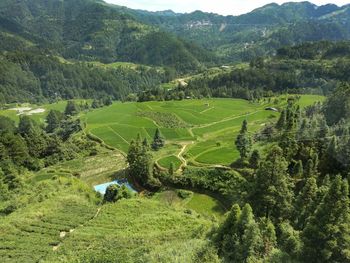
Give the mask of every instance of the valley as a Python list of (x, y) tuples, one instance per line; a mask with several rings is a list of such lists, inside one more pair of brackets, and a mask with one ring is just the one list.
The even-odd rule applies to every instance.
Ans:
[[(350, 262), (350, 6), (320, 5), (308, 2), (291, 2), (261, 6), (252, 2), (253, 10), (246, 14), (227, 16), (199, 11), (188, 13), (136, 10), (98, 0), (1, 0), (0, 5), (0, 263), (159, 263), (230, 263), (234, 262), (275, 263), (279, 262), (316, 263)], [(150, 9), (153, 2), (140, 0)]]

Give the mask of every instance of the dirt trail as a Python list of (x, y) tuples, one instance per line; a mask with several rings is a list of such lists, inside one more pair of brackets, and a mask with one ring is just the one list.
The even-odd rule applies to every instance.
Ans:
[(183, 146), (181, 150), (177, 156), (181, 161), (182, 163), (179, 168), (178, 171), (180, 171), (187, 166), (187, 160), (183, 157), (183, 153), (184, 154), (186, 150), (189, 145), (194, 144), (194, 141), (190, 141), (192, 142), (187, 142), (182, 144), (182, 146)]

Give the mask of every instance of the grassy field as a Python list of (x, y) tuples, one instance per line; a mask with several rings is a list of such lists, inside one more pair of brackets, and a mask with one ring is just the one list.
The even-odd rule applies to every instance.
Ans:
[(33, 175), (30, 179), (31, 182), (38, 182), (46, 180), (58, 175), (61, 176), (70, 176), (72, 175), (80, 179), (88, 184), (88, 185), (93, 186), (103, 183), (107, 182), (112, 181), (118, 178), (124, 178), (123, 170), (126, 168), (126, 161), (124, 156), (120, 152), (116, 151), (111, 151), (101, 148), (96, 156), (84, 157), (77, 158), (70, 161), (63, 162), (53, 166), (41, 170)]
[[(287, 103), (287, 96), (283, 96), (268, 102), (254, 103), (238, 99), (215, 99), (193, 100), (161, 102), (129, 103), (115, 103), (111, 106), (95, 110), (86, 114), (87, 131), (100, 138), (107, 144), (127, 153), (130, 141), (136, 138), (137, 134), (151, 141), (156, 129), (159, 127), (167, 142), (166, 151), (157, 153), (158, 163), (167, 169), (172, 160), (177, 166), (180, 152), (189, 163), (197, 165), (211, 165), (216, 164), (227, 165), (237, 159), (238, 153), (234, 145), (234, 141), (240, 129), (242, 122), (246, 119), (249, 124), (249, 129), (252, 134), (260, 129), (267, 123), (278, 119), (279, 113), (264, 110), (267, 106), (282, 107)], [(303, 107), (311, 105), (315, 102), (324, 100), (323, 96), (303, 95), (298, 103)], [(169, 122), (164, 121), (168, 115)], [(175, 143), (180, 147), (172, 147)]]
[(55, 254), (45, 262), (50, 262), (60, 259), (60, 262), (193, 262), (193, 253), (204, 243), (203, 236), (210, 227), (211, 222), (197, 216), (186, 213), (184, 209), (175, 209), (154, 200), (141, 199), (123, 200), (115, 204), (104, 205), (97, 216), (82, 227), (78, 228), (65, 239)]
[[(83, 183), (71, 177), (61, 177), (56, 174), (56, 179), (51, 179), (32, 182), (30, 186), (36, 189), (28, 196), (30, 203), (5, 217), (0, 217), (0, 261), (4, 263), (11, 262), (122, 262), (195, 262), (194, 255), (207, 243), (205, 235), (214, 223), (194, 212), (189, 211), (184, 207), (174, 207), (157, 200), (145, 198), (125, 199), (112, 204), (98, 205), (92, 189)], [(26, 198), (26, 194), (22, 192), (21, 199)]]
[(186, 192), (190, 193), (188, 197), (184, 198), (181, 198), (178, 193), (178, 192), (182, 190), (168, 190), (163, 192), (157, 193), (153, 198), (153, 199), (172, 207), (177, 208), (185, 208), (194, 211), (204, 217), (210, 219), (214, 217), (218, 220), (221, 220), (226, 212), (225, 207), (216, 199), (208, 195), (204, 194), (196, 193), (188, 191)]
[[(278, 119), (279, 113), (264, 110), (267, 106), (282, 107), (287, 103), (287, 96), (282, 96), (266, 102), (254, 103), (238, 99), (211, 99), (159, 102), (131, 103), (116, 102), (111, 106), (94, 110), (87, 113), (83, 112), (79, 115), (87, 124), (86, 131), (102, 139), (106, 144), (115, 148), (125, 154), (128, 150), (130, 142), (139, 134), (151, 142), (156, 128), (160, 129), (167, 142), (166, 148), (155, 154), (160, 166), (168, 168), (172, 161), (177, 168), (185, 161), (194, 165), (228, 165), (239, 157), (234, 145), (234, 141), (245, 118), (249, 125), (249, 130), (252, 134), (260, 129), (267, 123)], [(66, 105), (66, 101), (61, 101), (56, 103), (43, 105), (12, 105), (11, 108), (24, 107), (29, 107), (33, 109), (44, 109), (45, 112), (33, 114), (32, 118), (41, 123), (45, 123), (45, 118), (49, 110), (53, 109), (63, 111)], [(325, 97), (314, 95), (303, 95), (298, 103), (303, 108), (317, 101), (323, 101)], [(7, 116), (16, 121), (20, 120), (16, 110), (0, 110), (0, 115)], [(75, 170), (70, 168), (78, 163), (67, 164), (69, 170)], [(76, 103), (85, 103), (85, 100), (77, 100)]]
[[(14, 109), (24, 107), (28, 107), (32, 109), (33, 110), (40, 109), (44, 109), (45, 111), (41, 113), (36, 113), (31, 115), (31, 118), (42, 124), (45, 123), (45, 118), (50, 110), (56, 110), (62, 112), (64, 112), (67, 102), (68, 101), (59, 101), (54, 103), (48, 104), (39, 105), (27, 104), (16, 104), (10, 105), (9, 109), (5, 110), (0, 110), (0, 115), (6, 116), (17, 122), (19, 121), (19, 117), (20, 117)], [(91, 100), (74, 100), (77, 104), (86, 102), (91, 103)]]

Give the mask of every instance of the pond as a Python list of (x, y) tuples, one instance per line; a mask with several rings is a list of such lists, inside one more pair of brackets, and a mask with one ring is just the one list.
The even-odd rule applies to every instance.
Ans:
[(134, 192), (136, 192), (136, 190), (129, 184), (127, 180), (123, 179), (119, 180), (115, 180), (111, 182), (106, 183), (94, 186), (95, 191), (96, 191), (102, 194), (103, 196), (106, 192), (106, 189), (111, 185), (116, 184), (120, 186), (124, 185), (129, 189)]

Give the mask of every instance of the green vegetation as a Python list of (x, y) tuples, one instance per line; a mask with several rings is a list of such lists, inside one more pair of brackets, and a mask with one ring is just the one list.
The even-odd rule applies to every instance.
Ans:
[(191, 263), (248, 262), (282, 262), (307, 263), (350, 262), (350, 202), (349, 191), (350, 169), (350, 43), (346, 41), (331, 42), (318, 40), (337, 40), (350, 39), (349, 7), (330, 5), (319, 7), (307, 2), (268, 5), (237, 17), (203, 13), (177, 14), (170, 11), (150, 12), (119, 7), (99, 0), (1, 0), (0, 8), (0, 261), (5, 263), (20, 262), (122, 262), (187, 262)]
[[(181, 151), (184, 158), (193, 164), (218, 164), (227, 165), (237, 159), (238, 153), (234, 145), (234, 140), (238, 133), (244, 120), (248, 121), (250, 135), (259, 130), (266, 124), (275, 121), (279, 114), (275, 112), (265, 110), (269, 105), (279, 108), (287, 104), (287, 95), (277, 98), (277, 104), (264, 100), (254, 103), (242, 100), (221, 99), (199, 100), (189, 100), (169, 102), (123, 103), (116, 103), (111, 106), (87, 113), (86, 117), (87, 123), (87, 131), (98, 137), (107, 144), (120, 150), (125, 153), (128, 151), (130, 142), (139, 134), (149, 141), (153, 141), (153, 135), (158, 127), (167, 142), (165, 148), (171, 151), (157, 153), (157, 159), (162, 159), (171, 155), (177, 156)], [(324, 100), (323, 96), (303, 95), (298, 103), (304, 106), (311, 105), (318, 100)], [(150, 120), (149, 116), (159, 116), (160, 112), (163, 119), (156, 124)], [(139, 112), (154, 112), (154, 115), (147, 113), (147, 117), (141, 117)], [(170, 162), (159, 164), (165, 168), (169, 168)], [(180, 148), (174, 148), (171, 143), (179, 144)], [(167, 128), (170, 122), (173, 128)], [(183, 127), (182, 123), (186, 123), (188, 127)]]
[(175, 171), (180, 167), (182, 163), (181, 160), (177, 157), (173, 155), (162, 158), (158, 162), (158, 164), (164, 168), (168, 169), (173, 163)]

